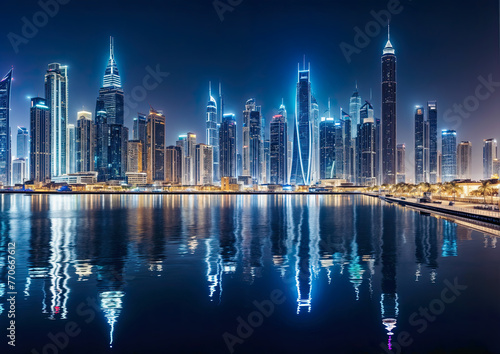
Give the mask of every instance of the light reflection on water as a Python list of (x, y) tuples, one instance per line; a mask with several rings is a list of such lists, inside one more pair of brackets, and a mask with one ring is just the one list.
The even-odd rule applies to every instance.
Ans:
[[(127, 302), (127, 291), (144, 286), (154, 293), (155, 285), (175, 291), (186, 283), (200, 283), (195, 274), (199, 267), (205, 279), (205, 293), (199, 301), (206, 301), (220, 307), (237, 295), (225, 290), (225, 282), (237, 280), (242, 288), (259, 287), (263, 280), (273, 283), (274, 272), (284, 288), (290, 289), (295, 300), (295, 316), (312, 315), (329, 309), (317, 307), (327, 285), (347, 290), (341, 279), (347, 279), (352, 300), (378, 307), (379, 318), (372, 318), (385, 332), (386, 338), (378, 337), (390, 347), (399, 328), (401, 306), (404, 300), (399, 297), (400, 257), (404, 263), (411, 259), (410, 274), (415, 284), (440, 282), (439, 261), (459, 256), (459, 243), (470, 241), (477, 231), (442, 218), (427, 217), (395, 205), (384, 205), (375, 198), (356, 196), (258, 196), (134, 195), (130, 196), (86, 195), (21, 196), (1, 195), (0, 242), (0, 316), (5, 316), (6, 296), (6, 244), (15, 241), (17, 249), (17, 289), (25, 302), (19, 304), (19, 315), (43, 326), (46, 320), (63, 321), (75, 318), (76, 305), (85, 299), (83, 290), (95, 292), (98, 304), (107, 327), (107, 340), (109, 347), (117, 346), (116, 332), (127, 306), (132, 310), (135, 305)], [(484, 247), (495, 248), (499, 231), (484, 229)], [(37, 313), (28, 312), (28, 305), (38, 301)], [(149, 276), (154, 276), (154, 283), (144, 283)], [(191, 262), (193, 268), (185, 269), (186, 262)], [(127, 343), (127, 338), (122, 337), (122, 345)]]

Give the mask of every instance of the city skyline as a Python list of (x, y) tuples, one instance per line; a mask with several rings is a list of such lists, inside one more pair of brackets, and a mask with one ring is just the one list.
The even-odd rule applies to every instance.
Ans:
[[(294, 72), (304, 53), (311, 64), (312, 93), (318, 102), (320, 116), (326, 116), (328, 97), (332, 99), (332, 112), (336, 119), (339, 108), (349, 111), (349, 99), (357, 83), (360, 96), (373, 104), (376, 118), (381, 116), (379, 80), (380, 72), (378, 61), (381, 47), (386, 40), (385, 29), (380, 26), (379, 34), (371, 38), (362, 55), (353, 54), (348, 64), (339, 46), (343, 42), (352, 44), (355, 33), (353, 26), (364, 29), (364, 25), (374, 18), (372, 12), (379, 12), (387, 8), (387, 1), (362, 5), (356, 17), (352, 17), (353, 9), (345, 5), (330, 5), (329, 9), (338, 6), (348, 17), (336, 29), (343, 34), (324, 51), (315, 40), (300, 43), (292, 47), (287, 39), (286, 53), (295, 52), (281, 61), (273, 57), (250, 58), (242, 65), (235, 66), (225, 62), (225, 66), (211, 60), (199, 60), (199, 67), (191, 67), (194, 72), (188, 79), (191, 86), (188, 94), (184, 89), (184, 84), (177, 85), (177, 74), (154, 53), (145, 52), (143, 64), (150, 63), (142, 67), (129, 62), (138, 55), (130, 55), (131, 45), (127, 43), (125, 31), (122, 35), (111, 29), (113, 21), (107, 25), (107, 32), (116, 36), (117, 65), (122, 77), (126, 111), (125, 126), (131, 128), (135, 112), (148, 111), (148, 100), (155, 107), (164, 111), (166, 118), (166, 145), (172, 145), (178, 135), (192, 130), (199, 137), (205, 137), (206, 86), (209, 81), (222, 82), (225, 99), (225, 112), (234, 113), (239, 128), (242, 124), (241, 106), (252, 96), (262, 105), (263, 116), (267, 121), (266, 132), (272, 116), (278, 113), (278, 107), (282, 97), (289, 112), (295, 111), (294, 97), (295, 93)], [(391, 38), (398, 55), (398, 142), (407, 145), (406, 157), (413, 156), (412, 132), (408, 132), (407, 126), (412, 124), (414, 103), (424, 105), (429, 100), (439, 101), (438, 132), (444, 129), (456, 129), (458, 141), (467, 140), (473, 142), (473, 178), (479, 179), (482, 174), (481, 140), (497, 136), (486, 136), (481, 124), (472, 124), (475, 117), (491, 116), (498, 105), (493, 97), (480, 103), (478, 111), (470, 112), (470, 117), (461, 119), (461, 127), (455, 127), (456, 121), (446, 122), (443, 116), (449, 108), (464, 101), (484, 79), (488, 81), (491, 72), (493, 82), (497, 76), (491, 66), (491, 58), (482, 59), (488, 63), (472, 65), (473, 58), (458, 55), (457, 69), (476, 73), (465, 80), (453, 77), (450, 70), (436, 70), (444, 65), (445, 60), (421, 61), (421, 70), (415, 70), (422, 76), (448, 78), (440, 85), (426, 85), (424, 94), (421, 80), (416, 80), (415, 74), (407, 75), (416, 59), (408, 60), (412, 56), (419, 56), (418, 50), (407, 45), (415, 35), (404, 22), (413, 12), (423, 10), (423, 6), (401, 1), (401, 12), (391, 17)], [(12, 52), (12, 63), (15, 67), (11, 111), (11, 131), (16, 125), (29, 127), (29, 100), (25, 99), (43, 85), (40, 75), (51, 62), (60, 62), (68, 66), (70, 98), (68, 124), (76, 124), (77, 112), (84, 109), (92, 112), (95, 93), (102, 85), (102, 62), (91, 66), (74, 64), (74, 53), (60, 54), (68, 44), (49, 45), (40, 57), (49, 57), (46, 62), (31, 61), (28, 65), (23, 65), (24, 57), (38, 46), (38, 37), (20, 46), (18, 53)], [(161, 77), (157, 89), (147, 92), (147, 99), (141, 102), (132, 102), (139, 106), (131, 112), (127, 99), (136, 84), (140, 85), (143, 77), (148, 74), (147, 65), (153, 72), (170, 73), (168, 77)], [(95, 63), (106, 55), (107, 33), (101, 33), (90, 49), (83, 46), (80, 51), (87, 60)], [(235, 21), (239, 11), (257, 11), (242, 3), (232, 14), (228, 12), (220, 27), (239, 28)], [(428, 30), (420, 36), (431, 49), (436, 49), (437, 43)], [(443, 11), (444, 5), (438, 7), (435, 14), (429, 14), (430, 26), (438, 26), (436, 17)], [(75, 11), (71, 4), (60, 7), (60, 14), (52, 20), (63, 20), (64, 11)], [(451, 46), (446, 49), (448, 55), (460, 53), (466, 48)], [(486, 45), (481, 41), (468, 41), (464, 47), (470, 48)], [(253, 73), (257, 73), (263, 84), (248, 82)], [(271, 92), (265, 88), (267, 80), (279, 83)], [(474, 35), (486, 30), (484, 25), (472, 27)], [(321, 55), (336, 59), (327, 66)], [(455, 8), (456, 17), (464, 16), (464, 9)], [(51, 32), (50, 28), (41, 28), (38, 35), (42, 41), (44, 31)], [(21, 24), (12, 24), (12, 32), (19, 32)], [(212, 20), (209, 15), (204, 21), (220, 21), (215, 12)], [(293, 12), (304, 5), (294, 4), (288, 12)], [(38, 72), (36, 80), (25, 80), (34, 72)], [(413, 178), (411, 169), (407, 166), (407, 180)], [(168, 55), (169, 60), (178, 60), (179, 55)], [(181, 71), (190, 66), (190, 58), (182, 67)], [(314, 9), (319, 8), (318, 1), (309, 5)], [(498, 35), (490, 29), (488, 39)], [(238, 86), (234, 83), (243, 77), (247, 77)], [(89, 87), (89, 93), (82, 94), (83, 87)], [(442, 26), (448, 23), (449, 18), (442, 18)], [(241, 143), (241, 131), (238, 127), (238, 140)], [(262, 63), (268, 63), (269, 68), (263, 70)], [(174, 4), (184, 14), (182, 5)], [(274, 73), (277, 64), (283, 68)], [(262, 45), (268, 45), (269, 40), (262, 40)], [(139, 41), (133, 41), (132, 47), (139, 45)], [(86, 78), (82, 80), (82, 72), (87, 72)], [(200, 73), (201, 67), (210, 69)], [(22, 83), (17, 87), (17, 76)], [(267, 9), (279, 8), (279, 4)], [(179, 93), (171, 93), (177, 87)]]

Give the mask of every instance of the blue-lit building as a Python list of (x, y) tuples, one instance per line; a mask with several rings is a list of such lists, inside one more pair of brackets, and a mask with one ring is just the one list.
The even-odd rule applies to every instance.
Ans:
[(287, 170), (288, 172), (287, 163), (288, 158), (287, 155), (287, 144), (288, 140), (287, 131), (288, 127), (287, 126), (286, 118), (281, 115), (275, 115), (272, 119), (270, 125), (270, 145), (269, 149), (270, 159), (270, 184), (287, 184)]
[(349, 110), (349, 114), (351, 118), (351, 137), (354, 138), (357, 136), (357, 125), (362, 123), (361, 122), (360, 117), (360, 112), (362, 105), (362, 100), (360, 94), (359, 95), (357, 84), (355, 90), (350, 99)]
[(497, 159), (497, 139), (485, 139), (483, 142), (483, 179), (490, 179), (495, 174), (494, 167), (494, 160)]
[(95, 137), (95, 126), (92, 120), (92, 115), (90, 112), (80, 111), (78, 114), (76, 130), (76, 168), (77, 172), (86, 172), (95, 171), (94, 147)]
[(335, 122), (335, 155), (334, 153), (335, 158), (334, 162), (335, 178), (342, 179), (344, 178), (344, 147), (343, 130), (342, 128), (343, 126), (342, 122)]
[(125, 179), (125, 173), (127, 172), (128, 134), (128, 128), (127, 128), (120, 124), (109, 124), (109, 179)]
[(47, 106), (46, 99), (37, 97), (31, 99), (30, 118), (30, 179), (36, 182), (45, 182), (51, 179), (51, 155), (52, 151), (51, 146), (51, 129), (50, 108)]
[(319, 128), (320, 134), (320, 147), (319, 145), (320, 153), (320, 179), (330, 179), (335, 178), (335, 171), (334, 167), (335, 157), (335, 123), (334, 118), (322, 118), (320, 124)]
[(428, 114), (427, 117), (429, 132), (429, 175), (430, 183), (433, 184), (437, 183), (438, 179), (438, 141), (437, 118), (438, 111), (437, 105), (437, 101), (429, 101), (427, 104), (427, 110)]
[(236, 171), (237, 167), (237, 160), (236, 156), (237, 150), (237, 134), (235, 116), (234, 114), (224, 114), (222, 122), (219, 131), (219, 154), (220, 156), (219, 161), (220, 177), (237, 177)]
[(18, 158), (22, 158), (27, 159), (29, 156), (29, 132), (27, 128), (25, 127), (18, 126), (17, 129), (17, 144), (16, 157)]
[(206, 113), (206, 141), (208, 145), (212, 146), (213, 156), (213, 181), (219, 181), (218, 173), (219, 167), (219, 157), (218, 126), (219, 128), (217, 113), (217, 103), (216, 99), (212, 96), (211, 83), (209, 85), (209, 100), (207, 104)]
[(414, 123), (415, 131), (415, 151), (415, 183), (417, 184), (429, 181), (425, 177), (426, 168), (425, 163), (426, 162), (425, 155), (426, 140), (425, 131), (427, 123), (424, 118), (424, 112), (423, 107), (417, 106), (415, 109)]
[(68, 67), (57, 63), (53, 63), (48, 66), (47, 72), (45, 75), (45, 92), (46, 102), (50, 110), (51, 120), (52, 176), (59, 176), (67, 173), (67, 148), (66, 144), (67, 138), (68, 106)]
[(166, 119), (162, 112), (151, 109), (147, 119), (147, 168), (148, 182), (161, 181), (165, 181), (165, 127)]
[(104, 182), (108, 180), (110, 175), (108, 160), (109, 162), (109, 126), (107, 122), (107, 115), (103, 101), (98, 100), (96, 104), (95, 123), (95, 168), (98, 173), (98, 182)]
[(456, 137), (457, 135), (455, 130), (443, 130), (442, 133), (442, 182), (449, 182), (457, 178), (457, 146)]
[(293, 154), (292, 161), (292, 165), (290, 183), (298, 185), (310, 185), (311, 173), (313, 133), (311, 126), (311, 92), (310, 69), (298, 70), (298, 78), (296, 98), (296, 110), (294, 126)]
[(264, 146), (262, 126), (261, 107), (256, 105), (255, 100), (252, 98), (247, 100), (243, 114), (243, 120), (242, 135), (243, 139), (242, 152), (242, 175), (251, 177), (254, 184), (258, 184), (262, 182), (263, 178), (264, 166), (265, 161), (263, 155)]
[(360, 157), (360, 168), (358, 173), (360, 177), (358, 180), (362, 185), (372, 186), (376, 184), (376, 135), (376, 130), (373, 106), (367, 101), (360, 110), (360, 118), (361, 122), (359, 126), (360, 127), (358, 139), (359, 143), (359, 149), (358, 153)]
[(11, 152), (10, 129), (10, 100), (11, 94), (12, 68), (3, 78), (0, 82), (0, 182), (4, 185), (10, 185), (11, 171)]

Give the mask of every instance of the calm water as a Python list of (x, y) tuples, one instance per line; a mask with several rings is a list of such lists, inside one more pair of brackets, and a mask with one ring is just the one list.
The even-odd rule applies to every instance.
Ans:
[[(43, 196), (1, 195), (0, 212), (0, 326), (2, 330), (0, 352), (31, 353), (223, 353), (352, 353), (365, 352), (369, 353), (404, 352), (452, 352), (465, 347), (464, 352), (500, 352), (500, 252), (496, 245), (498, 231), (475, 231), (466, 224), (420, 214), (416, 211), (363, 196), (88, 196), (59, 195)], [(16, 348), (7, 345), (9, 302), (7, 255), (9, 243), (15, 243)]]

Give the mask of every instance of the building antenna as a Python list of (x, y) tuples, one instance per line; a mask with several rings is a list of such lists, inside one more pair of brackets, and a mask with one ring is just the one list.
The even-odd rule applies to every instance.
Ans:
[(331, 100), (329, 96), (328, 101), (328, 106), (329, 118), (331, 118)]
[(374, 101), (373, 100), (372, 95), (372, 88), (370, 88), (370, 102)]
[(303, 69), (304, 71), (306, 67), (305, 62), (306, 64), (305, 54), (303, 56)]
[(211, 81), (209, 81), (209, 94), (210, 100), (212, 96), (211, 91)]

